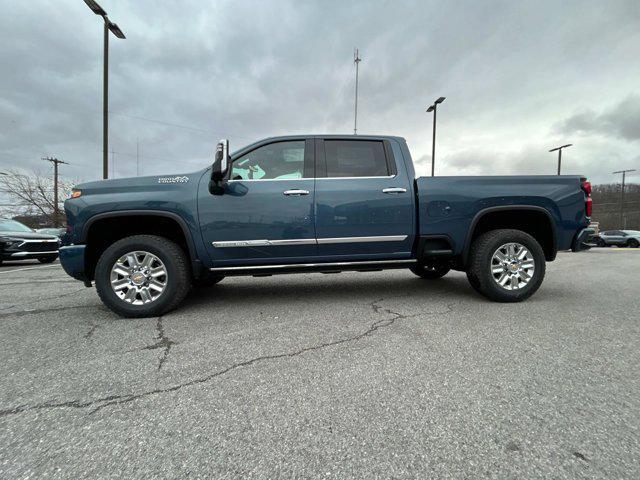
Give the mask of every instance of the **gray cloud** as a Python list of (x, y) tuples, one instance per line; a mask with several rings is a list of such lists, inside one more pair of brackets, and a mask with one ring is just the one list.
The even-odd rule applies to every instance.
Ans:
[[(216, 140), (227, 135), (235, 148), (267, 135), (310, 132), (349, 133), (353, 127), (353, 46), (360, 46), (363, 58), (360, 71), (359, 132), (405, 135), (423, 173), (429, 172), (431, 117), (424, 112), (426, 105), (441, 94), (447, 97), (438, 115), (437, 172), (442, 174), (503, 173), (554, 173), (554, 157), (546, 151), (558, 142), (573, 141), (576, 145), (566, 153), (567, 171), (580, 171), (599, 181), (611, 181), (610, 171), (637, 161), (640, 30), (640, 4), (634, 1), (453, 2), (417, 1), (378, 2), (296, 1), (171, 2), (101, 0), (104, 7), (127, 35), (127, 40), (111, 39), (110, 146), (115, 152), (115, 176), (134, 176), (137, 140), (142, 154), (142, 173), (151, 174), (195, 170), (208, 164)], [(12, 2), (0, 49), (0, 168), (37, 166), (41, 155), (55, 155), (71, 163), (62, 170), (68, 178), (96, 179), (101, 173), (101, 105), (102, 29), (99, 21), (82, 2), (39, 2)]]
[(640, 140), (640, 96), (636, 95), (631, 95), (612, 107), (600, 113), (596, 112), (591, 109), (584, 110), (571, 116), (556, 126), (557, 131), (564, 134), (593, 135), (601, 135), (612, 136), (619, 139), (631, 141), (636, 141)]

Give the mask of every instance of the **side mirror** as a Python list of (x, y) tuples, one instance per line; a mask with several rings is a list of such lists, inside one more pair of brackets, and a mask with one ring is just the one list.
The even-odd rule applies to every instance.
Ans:
[(211, 173), (210, 192), (213, 194), (219, 195), (223, 193), (225, 184), (230, 170), (229, 145), (229, 141), (223, 138), (217, 145)]

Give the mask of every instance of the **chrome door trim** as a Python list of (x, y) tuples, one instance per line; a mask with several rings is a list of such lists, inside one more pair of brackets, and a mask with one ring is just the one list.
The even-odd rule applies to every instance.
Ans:
[(388, 187), (390, 188), (385, 188), (381, 191), (386, 194), (395, 194), (406, 193), (407, 189), (406, 188), (398, 187)]
[(283, 179), (278, 178), (258, 179), (229, 179), (227, 183), (238, 182), (257, 182), (278, 181), (284, 182), (295, 181), (301, 181), (305, 180), (308, 181), (312, 181), (315, 179), (312, 177), (303, 177), (299, 178), (295, 178)]
[(270, 246), (297, 245), (311, 245), (316, 244), (316, 239), (293, 239), (273, 240), (261, 239), (259, 240), (249, 240), (227, 241), (212, 242), (212, 245), (217, 248), (228, 248), (247, 247)]
[(310, 194), (309, 190), (297, 189), (294, 189), (290, 190), (286, 190), (282, 193), (286, 196), (305, 196)]
[(234, 266), (236, 267), (215, 267), (208, 269), (211, 271), (231, 271), (254, 270), (272, 269), (303, 268), (328, 267), (355, 266), (361, 265), (365, 266), (368, 265), (403, 264), (417, 263), (417, 259), (401, 259), (399, 260), (389, 260), (367, 261), (340, 262), (320, 263), (292, 264), (262, 265)]
[(397, 175), (388, 175), (384, 176), (367, 176), (345, 177), (316, 177), (315, 180), (343, 180), (366, 179), (393, 179), (397, 177)]
[(395, 235), (393, 236), (382, 236), (350, 237), (322, 238), (314, 239), (294, 239), (272, 240), (265, 239), (253, 240), (222, 241), (212, 242), (212, 245), (216, 248), (229, 248), (248, 247), (271, 246), (294, 245), (329, 244), (352, 243), (385, 242), (399, 242), (407, 239), (408, 235)]
[(355, 237), (347, 237), (325, 238), (318, 238), (316, 242), (319, 244), (353, 243), (381, 242), (396, 242), (403, 241), (409, 236), (405, 235), (395, 235), (391, 236), (377, 236)]

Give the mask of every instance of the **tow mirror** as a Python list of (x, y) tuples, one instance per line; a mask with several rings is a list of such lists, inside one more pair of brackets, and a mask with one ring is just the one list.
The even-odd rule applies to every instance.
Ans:
[(224, 190), (224, 185), (226, 182), (230, 168), (229, 148), (229, 144), (228, 140), (224, 139), (217, 144), (215, 154), (214, 161), (212, 166), (210, 186), (210, 193), (219, 195), (222, 194)]

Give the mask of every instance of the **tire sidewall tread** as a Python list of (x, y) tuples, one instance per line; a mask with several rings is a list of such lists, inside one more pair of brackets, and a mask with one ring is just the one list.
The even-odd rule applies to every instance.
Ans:
[[(527, 299), (537, 291), (543, 281), (545, 273), (545, 256), (542, 247), (532, 236), (523, 231), (512, 229), (500, 229), (487, 232), (478, 237), (471, 246), (467, 276), (472, 287), (490, 300), (500, 302), (518, 302)], [(533, 279), (526, 286), (514, 291), (506, 290), (497, 285), (490, 271), (491, 258), (496, 249), (502, 245), (511, 242), (519, 243), (525, 246), (533, 256), (535, 264), (535, 270)]]
[[(190, 266), (186, 255), (182, 248), (175, 243), (163, 237), (152, 235), (136, 235), (116, 241), (103, 252), (97, 263), (95, 273), (95, 284), (98, 295), (105, 305), (117, 314), (129, 318), (149, 317), (162, 315), (176, 308), (184, 299), (189, 292), (191, 281)], [(146, 305), (132, 305), (125, 302), (116, 295), (111, 286), (110, 279), (111, 269), (115, 261), (124, 254), (136, 250), (144, 250), (156, 255), (164, 264), (167, 269), (168, 281), (166, 289), (158, 299)]]

